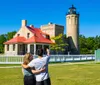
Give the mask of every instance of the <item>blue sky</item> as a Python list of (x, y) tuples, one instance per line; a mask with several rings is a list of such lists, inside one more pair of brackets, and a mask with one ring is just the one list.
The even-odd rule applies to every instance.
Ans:
[(66, 21), (65, 17), (69, 7), (71, 7), (72, 3), (77, 9), (77, 10), (80, 14), (80, 34), (82, 34), (86, 36), (86, 37), (97, 36), (95, 35), (100, 35), (100, 1), (98, 0), (2, 0), (0, 3), (0, 34), (2, 34), (16, 30), (17, 31), (18, 31), (21, 25), (21, 20), (25, 19), (28, 20), (28, 25), (33, 24), (34, 26), (39, 28), (41, 25), (46, 24), (49, 22), (53, 22), (54, 23), (63, 25), (65, 27), (64, 34), (66, 31)]

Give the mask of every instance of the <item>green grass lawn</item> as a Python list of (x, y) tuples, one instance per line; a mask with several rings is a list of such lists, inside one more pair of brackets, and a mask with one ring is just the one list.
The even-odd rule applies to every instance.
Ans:
[[(53, 64), (50, 64), (49, 69), (50, 74), (51, 78), (52, 85), (100, 85), (100, 63), (96, 64), (94, 63), (90, 63), (92, 64), (78, 64), (68, 65), (70, 64), (64, 65), (60, 65), (58, 64), (53, 66)], [(23, 85), (23, 76), (21, 72), (21, 68), (4, 68), (0, 68), (0, 85)], [(1, 64), (0, 66), (1, 67)]]
[(22, 66), (19, 64), (0, 64), (0, 67), (4, 67), (15, 66)]

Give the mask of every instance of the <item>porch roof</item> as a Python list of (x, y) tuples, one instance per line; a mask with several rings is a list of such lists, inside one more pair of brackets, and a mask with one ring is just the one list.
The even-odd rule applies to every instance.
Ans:
[(16, 37), (11, 39), (4, 43), (4, 44), (8, 44), (19, 43), (25, 43), (23, 42), (27, 39), (24, 37), (18, 36)]

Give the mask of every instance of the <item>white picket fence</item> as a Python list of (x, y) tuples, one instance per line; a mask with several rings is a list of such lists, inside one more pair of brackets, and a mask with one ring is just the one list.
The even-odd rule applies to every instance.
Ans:
[[(51, 59), (50, 57), (50, 62), (69, 62), (80, 61), (84, 61), (95, 60), (95, 55), (50, 55)], [(21, 64), (23, 61), (23, 56), (10, 56), (0, 55), (0, 64)], [(35, 58), (38, 56), (34, 56)]]

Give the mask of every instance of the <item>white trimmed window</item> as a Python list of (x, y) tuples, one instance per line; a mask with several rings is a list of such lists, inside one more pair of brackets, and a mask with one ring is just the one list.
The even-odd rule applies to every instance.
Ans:
[(15, 51), (15, 44), (13, 44), (13, 51)]
[(7, 46), (7, 51), (9, 51), (9, 43)]

